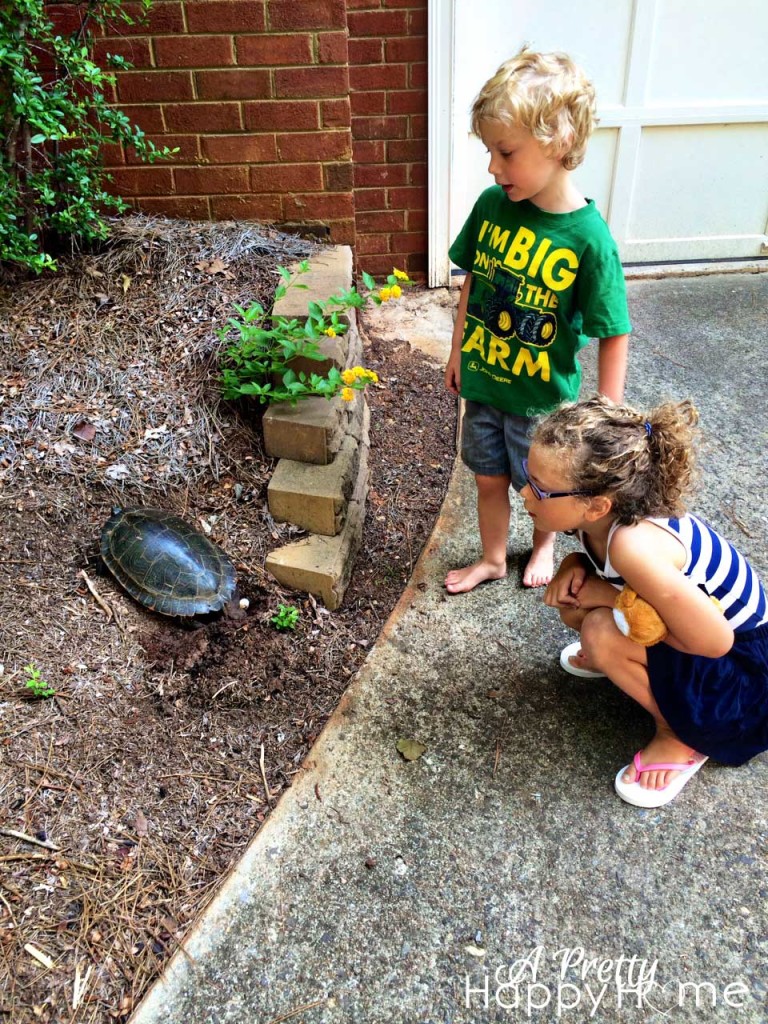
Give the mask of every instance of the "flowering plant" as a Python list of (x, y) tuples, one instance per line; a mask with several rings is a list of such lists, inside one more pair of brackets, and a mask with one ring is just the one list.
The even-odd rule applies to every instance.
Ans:
[[(246, 308), (234, 306), (239, 316), (229, 318), (227, 326), (217, 332), (220, 339), (229, 344), (225, 350), (221, 381), (224, 399), (254, 396), (261, 402), (296, 402), (304, 397), (321, 396), (331, 399), (340, 394), (345, 401), (352, 401), (355, 392), (379, 380), (375, 373), (360, 366), (341, 371), (333, 366), (325, 375), (294, 370), (291, 363), (300, 358), (316, 361), (327, 361), (327, 356), (319, 347), (324, 338), (342, 336), (349, 328), (342, 318), (350, 308), (363, 308), (368, 298), (377, 305), (401, 297), (402, 287), (412, 283), (404, 271), (395, 269), (380, 289), (371, 275), (363, 273), (362, 278), (367, 294), (362, 294), (354, 288), (343, 290), (322, 302), (308, 302), (308, 317), (304, 320), (271, 315), (256, 301)], [(289, 287), (304, 288), (282, 265), (278, 270), (283, 281), (275, 292), (274, 303), (283, 298)], [(308, 261), (302, 261), (297, 270), (297, 276), (310, 270)]]

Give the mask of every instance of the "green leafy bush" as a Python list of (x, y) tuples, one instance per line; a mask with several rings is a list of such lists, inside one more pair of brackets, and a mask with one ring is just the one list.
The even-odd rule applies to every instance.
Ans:
[[(367, 272), (362, 275), (367, 294), (360, 293), (355, 288), (344, 290), (322, 302), (309, 302), (308, 317), (304, 319), (270, 316), (258, 302), (246, 308), (235, 306), (238, 316), (230, 318), (226, 327), (217, 332), (221, 340), (229, 343), (224, 354), (222, 385), (224, 399), (235, 399), (250, 395), (262, 403), (287, 402), (294, 404), (300, 399), (319, 395), (331, 399), (340, 393), (346, 401), (352, 401), (355, 390), (363, 390), (368, 383), (376, 383), (379, 379), (374, 372), (359, 366), (341, 371), (334, 367), (325, 375), (292, 370), (291, 362), (299, 357), (323, 362), (326, 358), (319, 345), (325, 337), (335, 337), (346, 332), (347, 326), (341, 318), (350, 309), (363, 307), (368, 299), (379, 305), (401, 295), (401, 285), (412, 284), (405, 272), (395, 269), (384, 287), (378, 288), (374, 279)], [(284, 267), (277, 267), (283, 281), (275, 292), (274, 303), (283, 298), (289, 287), (304, 288)], [(310, 270), (308, 260), (297, 267), (297, 276)]]
[[(177, 151), (156, 147), (122, 112), (110, 106), (104, 91), (114, 83), (114, 76), (98, 67), (90, 57), (91, 27), (115, 19), (133, 23), (120, 0), (92, 0), (74, 5), (80, 13), (81, 28), (69, 37), (58, 33), (43, 0), (5, 0), (0, 9), (0, 122), (2, 134), (0, 153), (0, 260), (19, 263), (37, 272), (57, 265), (48, 250), (52, 241), (66, 236), (88, 242), (108, 237), (107, 213), (128, 209), (125, 201), (108, 193), (105, 185), (112, 178), (104, 172), (102, 152), (105, 141), (131, 145), (142, 160), (152, 163)], [(107, 55), (112, 68), (131, 67), (120, 55)], [(142, 17), (149, 11), (151, 0), (141, 0)]]

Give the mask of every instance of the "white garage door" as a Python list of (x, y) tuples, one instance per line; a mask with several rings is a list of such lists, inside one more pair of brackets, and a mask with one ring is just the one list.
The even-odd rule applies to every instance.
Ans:
[(597, 88), (600, 125), (590, 143), (586, 161), (575, 173), (576, 184), (596, 201), (611, 228), (625, 262), (645, 262), (749, 258), (768, 255), (768, 0), (529, 0), (430, 0), (430, 284), (446, 284), (450, 273), (446, 249), (462, 225), (477, 195), (491, 183), (483, 145), (468, 133), (470, 104), (486, 79), (526, 41), (539, 50), (566, 50), (585, 68)]

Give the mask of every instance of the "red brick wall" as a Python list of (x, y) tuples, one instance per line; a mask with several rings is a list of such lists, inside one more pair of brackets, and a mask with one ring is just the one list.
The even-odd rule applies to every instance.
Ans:
[(394, 264), (420, 276), (426, 271), (427, 243), (427, 0), (347, 0), (349, 37), (349, 62), (357, 236), (357, 262), (373, 273), (389, 272)]
[[(155, 0), (147, 22), (122, 27), (96, 43), (96, 58), (103, 63), (107, 52), (122, 54), (135, 68), (118, 74), (115, 100), (155, 143), (180, 148), (174, 160), (149, 166), (138, 161), (134, 153), (112, 145), (106, 153), (116, 191), (142, 211), (196, 219), (249, 219), (284, 225), (306, 225), (326, 232), (330, 242), (354, 245), (360, 266), (378, 274), (396, 265), (418, 274), (426, 267), (426, 0)], [(138, 3), (126, 6), (138, 15)]]

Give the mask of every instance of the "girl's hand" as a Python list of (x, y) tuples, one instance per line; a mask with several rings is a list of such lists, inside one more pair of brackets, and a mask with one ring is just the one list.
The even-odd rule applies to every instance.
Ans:
[(547, 587), (544, 598), (544, 602), (548, 607), (561, 608), (565, 607), (580, 608), (579, 594), (587, 578), (588, 572), (587, 568), (578, 555), (569, 555), (563, 561), (554, 577)]

